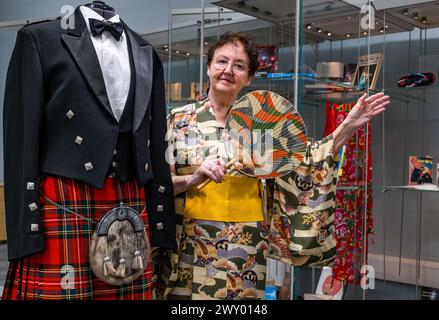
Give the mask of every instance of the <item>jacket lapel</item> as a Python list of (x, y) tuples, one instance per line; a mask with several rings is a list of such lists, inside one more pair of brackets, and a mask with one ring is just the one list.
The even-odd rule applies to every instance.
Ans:
[(68, 29), (67, 34), (62, 34), (62, 39), (66, 45), (77, 64), (88, 84), (106, 111), (114, 118), (114, 116), (108, 98), (102, 73), (99, 62), (84, 19), (78, 6), (75, 11), (75, 29)]
[(135, 97), (134, 104), (133, 127), (133, 132), (137, 131), (141, 124), (145, 116), (148, 107), (151, 94), (153, 78), (153, 53), (151, 45), (138, 36), (135, 37), (133, 32), (125, 25), (125, 32), (127, 33), (132, 50), (133, 59), (135, 76)]

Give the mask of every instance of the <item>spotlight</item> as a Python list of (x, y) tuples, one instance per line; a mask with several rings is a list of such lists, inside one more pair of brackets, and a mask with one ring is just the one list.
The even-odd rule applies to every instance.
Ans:
[(176, 50), (175, 53), (178, 54), (181, 52), (178, 50)]
[(364, 30), (363, 35), (367, 35), (368, 33), (369, 32), (365, 31)]
[(312, 29), (312, 25), (311, 24), (308, 24), (304, 27), (307, 27), (305, 28), (309, 30)]
[(408, 9), (404, 9), (406, 10), (403, 10), (403, 15), (408, 15), (409, 13)]
[(323, 30), (319, 28), (318, 28), (315, 30), (319, 33), (323, 32)]
[(380, 33), (384, 33), (384, 28), (382, 28), (378, 31), (380, 31)]
[(345, 36), (348, 38), (352, 37), (351, 36), (351, 34), (346, 34)]
[(421, 20), (423, 24), (426, 24), (427, 22), (427, 17), (422, 17)]
[(190, 53), (186, 53), (187, 56), (190, 56)]
[(332, 36), (332, 33), (328, 31), (326, 34), (328, 36)]
[(419, 19), (418, 13), (414, 13), (413, 16), (414, 19), (417, 20)]

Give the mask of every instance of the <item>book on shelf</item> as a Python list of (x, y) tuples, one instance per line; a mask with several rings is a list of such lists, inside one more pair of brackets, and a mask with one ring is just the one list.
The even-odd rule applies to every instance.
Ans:
[(433, 158), (430, 156), (409, 156), (409, 184), (410, 186), (414, 185), (431, 184), (433, 183), (433, 177), (432, 173), (433, 169)]
[[(170, 91), (170, 100), (173, 101), (177, 101), (182, 99), (182, 82), (174, 82), (169, 85)], [(167, 98), (168, 90), (168, 83), (165, 83), (165, 95)]]
[[(199, 82), (191, 82), (190, 93), (190, 99), (197, 100), (200, 98), (201, 94), (199, 91)], [(204, 83), (203, 88), (203, 93), (208, 87), (208, 83)]]

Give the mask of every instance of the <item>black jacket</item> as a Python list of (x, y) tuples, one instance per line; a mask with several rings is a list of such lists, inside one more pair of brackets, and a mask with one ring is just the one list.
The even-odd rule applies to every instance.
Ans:
[[(101, 69), (83, 17), (78, 7), (75, 12), (75, 29), (63, 29), (59, 19), (25, 26), (18, 33), (7, 76), (4, 105), (4, 144), (5, 200), (9, 259), (21, 258), (44, 250), (44, 242), (39, 211), (32, 207), (32, 202), (39, 206), (38, 178), (45, 174), (73, 178), (98, 188), (102, 187), (110, 167), (118, 133), (118, 121), (114, 118), (107, 96)], [(165, 159), (166, 112), (164, 94), (163, 67), (151, 45), (127, 27), (128, 42), (131, 46), (134, 66), (135, 80), (134, 113), (132, 130), (136, 177), (141, 186), (145, 186), (152, 246), (175, 248), (175, 223), (173, 189), (169, 166)], [(77, 136), (83, 137), (83, 141), (79, 147), (74, 143)], [(31, 230), (31, 224), (40, 226), (36, 232)], [(28, 183), (34, 183), (34, 189)]]

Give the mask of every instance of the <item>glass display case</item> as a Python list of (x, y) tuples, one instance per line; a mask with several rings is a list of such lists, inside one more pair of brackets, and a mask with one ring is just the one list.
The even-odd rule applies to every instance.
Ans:
[[(344, 175), (339, 179), (337, 199), (340, 203), (351, 202), (347, 207), (336, 207), (341, 210), (335, 216), (336, 229), (341, 245), (349, 246), (348, 253), (339, 247), (337, 253), (342, 262), (336, 260), (338, 271), (350, 273), (343, 282), (343, 299), (422, 299), (422, 293), (430, 288), (439, 288), (439, 253), (437, 249), (439, 234), (435, 227), (439, 222), (438, 175), (439, 143), (436, 137), (438, 132), (439, 110), (435, 105), (439, 94), (438, 86), (433, 79), (426, 79), (422, 86), (418, 83), (402, 84), (401, 79), (408, 75), (432, 73), (437, 76), (439, 69), (439, 1), (399, 1), (390, 1), (256, 0), (225, 0), (212, 3), (218, 6), (183, 10), (170, 10), (169, 30), (144, 35), (155, 47), (165, 66), (167, 107), (171, 109), (197, 100), (206, 87), (206, 57), (208, 46), (227, 30), (250, 32), (263, 53), (259, 70), (252, 82), (241, 94), (260, 89), (277, 92), (295, 104), (305, 122), (309, 138), (320, 141), (337, 123), (337, 117), (344, 117), (361, 95), (384, 92), (391, 97), (392, 103), (388, 110), (356, 134), (344, 156), (351, 157), (341, 169)], [(319, 290), (323, 267), (294, 267), (271, 260), (267, 279), (273, 275), (281, 299), (302, 299)], [(433, 158), (432, 185), (409, 187), (409, 156), (428, 156)], [(181, 16), (190, 17), (191, 22), (181, 22)], [(355, 234), (351, 238), (342, 232)]]

